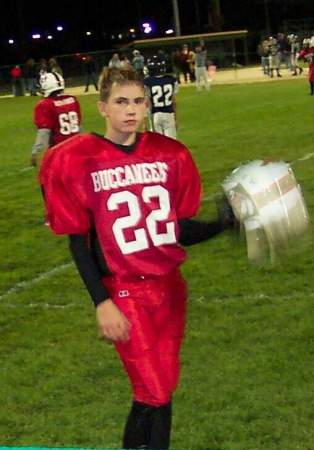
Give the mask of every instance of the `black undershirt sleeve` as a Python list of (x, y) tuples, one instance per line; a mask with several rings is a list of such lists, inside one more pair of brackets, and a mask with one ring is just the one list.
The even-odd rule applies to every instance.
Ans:
[(179, 239), (179, 243), (184, 246), (190, 246), (211, 238), (223, 231), (225, 228), (224, 224), (219, 220), (208, 222), (191, 219), (181, 219), (178, 221), (180, 230)]
[(77, 268), (95, 306), (97, 306), (104, 301), (110, 298), (110, 294), (102, 282), (102, 274), (96, 259), (88, 244), (87, 235), (69, 235), (69, 246)]

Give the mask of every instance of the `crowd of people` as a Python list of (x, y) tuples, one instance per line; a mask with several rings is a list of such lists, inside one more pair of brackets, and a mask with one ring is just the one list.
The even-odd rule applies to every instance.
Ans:
[(56, 58), (52, 57), (48, 60), (42, 58), (37, 64), (33, 58), (29, 58), (26, 62), (23, 69), (21, 65), (16, 65), (11, 69), (12, 91), (14, 96), (24, 96), (26, 91), (32, 96), (36, 96), (39, 88), (39, 79), (41, 74), (46, 72), (57, 73), (63, 76), (63, 72)]
[(303, 69), (300, 64), (304, 58), (303, 50), (314, 46), (314, 35), (312, 38), (307, 37), (302, 40), (298, 35), (292, 33), (287, 35), (278, 32), (276, 36), (269, 36), (261, 40), (260, 44), (258, 45), (257, 52), (260, 57), (262, 70), (265, 75), (272, 77), (275, 75), (282, 77), (280, 71), (282, 66), (291, 71), (292, 76), (302, 74)]
[[(169, 55), (160, 49), (156, 52), (159, 58), (165, 61), (168, 73), (172, 73), (176, 78), (179, 83), (195, 83), (199, 91), (203, 85), (207, 91), (210, 87), (210, 77), (207, 70), (210, 65), (206, 48), (200, 44), (196, 45), (193, 49), (188, 46), (188, 44), (184, 44), (181, 49), (175, 49)], [(29, 58), (24, 65), (16, 65), (11, 70), (12, 90), (14, 96), (21, 96), (27, 93), (32, 96), (37, 95), (38, 89), (38, 80), (41, 73), (46, 72), (54, 72), (63, 76), (63, 72), (56, 58), (53, 57), (48, 60), (42, 59), (37, 63), (33, 58)], [(136, 49), (130, 54), (114, 52), (111, 57), (104, 65), (110, 68), (133, 68), (140, 74), (145, 76), (146, 65), (151, 56), (145, 56), (138, 50)], [(82, 70), (84, 77), (84, 89), (87, 93), (91, 84), (98, 92), (98, 76), (101, 69), (100, 65), (92, 55), (86, 55), (81, 58)]]

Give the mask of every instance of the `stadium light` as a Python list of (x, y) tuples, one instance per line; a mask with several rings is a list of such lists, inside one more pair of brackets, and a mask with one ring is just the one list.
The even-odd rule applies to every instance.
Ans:
[(36, 34), (32, 34), (32, 39), (40, 39), (41, 37), (42, 36), (38, 33)]
[(47, 38), (48, 40), (52, 40), (53, 38), (53, 36), (52, 35), (48, 35)]
[(57, 25), (57, 29), (56, 27), (57, 31), (63, 31), (63, 26), (59, 25), (58, 27)]
[(14, 45), (14, 40), (13, 39), (9, 39), (8, 42), (8, 43), (12, 45), (13, 43)]
[(164, 34), (169, 35), (174, 33), (174, 30), (173, 29), (169, 29), (164, 32), (166, 33)]
[(143, 22), (142, 25), (142, 29), (144, 34), (149, 34), (154, 31), (152, 30), (157, 27), (151, 22)]
[(135, 33), (135, 29), (134, 28), (130, 28), (129, 31), (131, 33)]
[(91, 34), (91, 31), (87, 31), (86, 34), (87, 36), (91, 36), (92, 32)]

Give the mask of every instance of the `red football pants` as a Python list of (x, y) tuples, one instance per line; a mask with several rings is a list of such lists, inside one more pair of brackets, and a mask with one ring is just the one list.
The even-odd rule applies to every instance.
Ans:
[(131, 324), (130, 339), (125, 343), (120, 342), (114, 343), (127, 372), (132, 386), (134, 400), (153, 406), (160, 406), (169, 402), (178, 382), (180, 369), (179, 354), (184, 332), (186, 317), (186, 305), (187, 293), (186, 284), (179, 271), (176, 270), (167, 275), (148, 279), (138, 279), (130, 281), (123, 281), (113, 277), (105, 277), (104, 282), (110, 293), (114, 302), (125, 315)]

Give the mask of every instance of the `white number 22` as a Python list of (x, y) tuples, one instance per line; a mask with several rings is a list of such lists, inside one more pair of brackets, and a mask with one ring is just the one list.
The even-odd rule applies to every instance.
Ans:
[(142, 189), (142, 198), (145, 204), (150, 203), (152, 198), (158, 198), (159, 208), (152, 210), (146, 218), (147, 229), (143, 228), (138, 228), (134, 230), (134, 240), (130, 241), (126, 241), (124, 234), (124, 230), (134, 227), (138, 224), (142, 216), (138, 197), (134, 194), (128, 191), (123, 191), (111, 194), (108, 200), (107, 205), (110, 211), (118, 210), (120, 204), (127, 203), (129, 211), (129, 215), (116, 219), (113, 225), (113, 233), (118, 244), (123, 254), (129, 254), (147, 249), (149, 246), (148, 233), (152, 241), (154, 246), (160, 246), (164, 244), (171, 244), (176, 242), (175, 229), (175, 224), (172, 220), (165, 224), (166, 231), (162, 233), (158, 232), (158, 222), (167, 220), (170, 210), (170, 203), (168, 190), (159, 185), (154, 186), (147, 186)]

